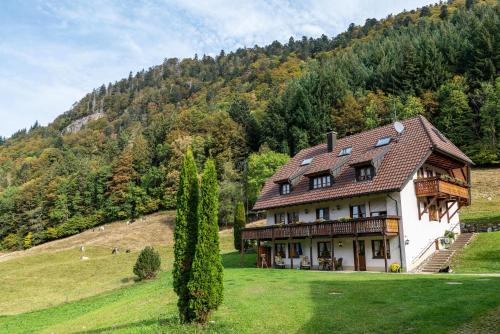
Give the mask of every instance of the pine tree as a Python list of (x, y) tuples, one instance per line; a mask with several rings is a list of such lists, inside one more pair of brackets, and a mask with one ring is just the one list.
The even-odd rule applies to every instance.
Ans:
[(216, 310), (221, 303), (223, 298), (223, 269), (219, 247), (218, 212), (218, 189), (215, 165), (213, 160), (208, 160), (206, 164), (203, 173), (198, 214), (198, 241), (192, 267), (190, 280), (188, 284), (189, 296), (189, 312), (190, 320), (200, 323), (205, 323), (210, 315), (212, 311)]
[(448, 18), (448, 6), (446, 5), (442, 5), (440, 9), (440, 13), (439, 17), (444, 20)]
[(197, 215), (198, 207), (199, 188), (197, 171), (192, 151), (189, 149), (184, 157), (177, 194), (176, 219), (174, 237), (175, 242), (174, 247), (174, 257), (173, 280), (174, 290), (179, 297), (178, 302), (179, 315), (181, 322), (189, 322), (191, 318), (188, 313), (189, 299), (189, 292), (187, 287), (191, 273), (191, 268), (195, 249), (197, 242), (198, 219)]
[(245, 210), (244, 205), (242, 202), (238, 202), (236, 206), (235, 213), (234, 223), (233, 227), (234, 239), (234, 245), (235, 249), (239, 251), (241, 248), (241, 242), (242, 244), (241, 235), (241, 229), (244, 228), (245, 224)]

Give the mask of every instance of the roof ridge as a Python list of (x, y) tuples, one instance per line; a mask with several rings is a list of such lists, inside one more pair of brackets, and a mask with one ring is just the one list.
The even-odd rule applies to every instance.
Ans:
[(436, 144), (433, 140), (425, 123), (423, 122), (425, 121), (429, 122), (428, 121), (423, 115), (418, 115), (418, 118), (423, 128), (425, 133), (431, 144), (431, 147), (435, 147), (436, 145)]
[[(374, 131), (377, 130), (391, 126), (394, 123), (389, 123), (391, 124), (386, 124), (381, 126), (356, 133), (346, 136), (338, 138), (339, 141), (342, 140), (353, 137), (366, 134)], [(326, 145), (326, 143), (321, 143), (305, 148), (299, 151), (296, 155), (303, 151), (307, 150), (311, 150), (315, 148), (317, 148), (321, 146)], [(407, 122), (421, 117), (425, 119), (426, 118), (421, 115), (419, 115), (414, 117), (403, 120), (401, 121), (403, 122)], [(426, 132), (429, 137), (429, 135), (427, 132), (427, 130), (426, 128)], [(425, 125), (424, 128), (425, 130)]]

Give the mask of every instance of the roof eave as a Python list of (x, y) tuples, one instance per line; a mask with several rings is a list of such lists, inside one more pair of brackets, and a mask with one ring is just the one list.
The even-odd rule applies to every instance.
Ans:
[(325, 202), (329, 201), (338, 200), (349, 198), (354, 198), (369, 195), (385, 193), (388, 193), (401, 190), (398, 188), (390, 188), (392, 189), (377, 190), (379, 191), (364, 192), (352, 195), (348, 195), (319, 200), (300, 201), (284, 205), (279, 205), (260, 207), (262, 208), (255, 209), (255, 205), (250, 211), (255, 212), (268, 210), (273, 209), (289, 207), (293, 206), (309, 204)]

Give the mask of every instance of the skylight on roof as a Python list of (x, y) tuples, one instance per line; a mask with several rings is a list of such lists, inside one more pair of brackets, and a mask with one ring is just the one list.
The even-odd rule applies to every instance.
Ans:
[(389, 144), (392, 138), (389, 135), (388, 137), (384, 137), (379, 139), (376, 144), (375, 147), (377, 147), (384, 146)]
[(306, 158), (308, 159), (304, 159), (301, 164), (301, 166), (309, 165), (313, 160), (313, 158)]
[(351, 154), (352, 150), (352, 146), (348, 146), (350, 147), (346, 147), (341, 150), (338, 155), (339, 157), (342, 156), (348, 155)]

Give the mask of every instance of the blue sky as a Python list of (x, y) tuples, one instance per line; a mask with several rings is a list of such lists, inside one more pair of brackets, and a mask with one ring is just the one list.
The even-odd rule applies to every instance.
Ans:
[(9, 136), (18, 129), (31, 126), (36, 120), (45, 125), (70, 108), (72, 104), (88, 92), (104, 83), (113, 82), (127, 76), (130, 71), (134, 72), (161, 63), (165, 57), (189, 57), (197, 53), (215, 55), (222, 49), (230, 51), (239, 47), (268, 44), (275, 40), (286, 42), (291, 35), (299, 39), (302, 35), (317, 37), (323, 34), (333, 36), (345, 30), (350, 23), (363, 24), (366, 18), (382, 18), (390, 14), (419, 7), (432, 2), (427, 0), (373, 0), (263, 1), (198, 0), (170, 1), (104, 1), (66, 1), (34, 0), (28, 1), (2, 0), (0, 4), (0, 136)]

